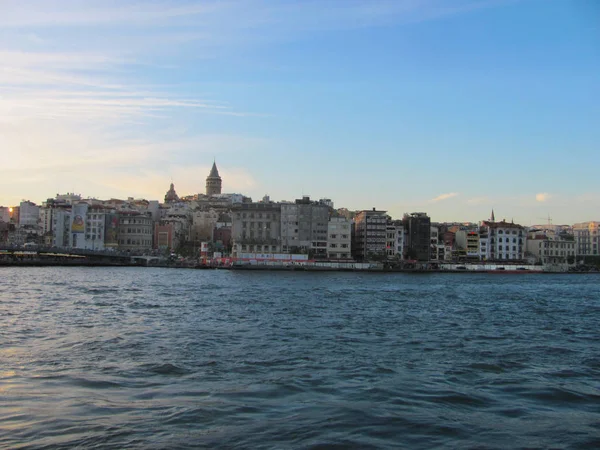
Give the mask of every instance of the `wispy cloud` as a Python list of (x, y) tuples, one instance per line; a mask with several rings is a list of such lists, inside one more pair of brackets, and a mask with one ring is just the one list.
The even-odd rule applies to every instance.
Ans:
[(416, 1), (412, 0), (347, 0), (342, 2), (334, 0), (307, 0), (302, 2), (253, 0), (205, 0), (201, 2), (181, 3), (173, 1), (152, 2), (102, 1), (88, 1), (62, 0), (60, 9), (50, 0), (35, 0), (28, 2), (26, 7), (18, 0), (4, 0), (3, 5), (3, 14), (0, 18), (0, 25), (15, 28), (34, 26), (39, 27), (107, 25), (125, 24), (143, 26), (159, 23), (166, 25), (179, 22), (186, 25), (223, 26), (245, 28), (270, 25), (295, 24), (295, 28), (305, 27), (318, 28), (353, 27), (403, 21), (429, 20), (511, 2), (515, 0), (456, 0), (450, 4), (445, 0)]
[(434, 203), (442, 201), (458, 196), (460, 194), (453, 192), (449, 193), (445, 193), (438, 196), (430, 200), (431, 203)]
[(481, 205), (487, 203), (491, 202), (490, 201), (489, 197), (482, 196), (480, 197), (474, 197), (467, 200), (467, 204), (472, 205)]
[[(350, 0), (346, 1), (308, 0), (304, 2), (260, 0), (221, 0), (191, 1), (161, 0), (150, 2), (119, 0), (63, 0), (58, 8), (53, 0), (0, 0), (0, 147), (3, 152), (3, 168), (19, 178), (1, 177), (2, 194), (15, 198), (17, 191), (25, 194), (35, 188), (46, 193), (49, 186), (60, 187), (62, 177), (109, 189), (107, 171), (132, 174), (135, 166), (151, 179), (157, 167), (172, 171), (168, 163), (196, 166), (192, 159), (204, 154), (217, 156), (233, 152), (261, 151), (265, 140), (241, 135), (237, 131), (242, 118), (270, 112), (241, 110), (234, 99), (219, 98), (219, 93), (208, 94), (187, 69), (202, 59), (223, 57), (255, 45), (268, 45), (274, 42), (304, 39), (308, 32), (324, 33), (357, 28), (437, 19), (479, 8), (493, 6), (501, 0), (458, 0), (449, 6), (446, 0)], [(252, 178), (232, 165), (231, 173), (241, 180)], [(23, 185), (25, 173), (41, 182)], [(211, 126), (218, 128), (220, 133), (210, 134)], [(175, 136), (165, 132), (180, 129)], [(248, 181), (245, 186), (256, 185), (255, 181)]]

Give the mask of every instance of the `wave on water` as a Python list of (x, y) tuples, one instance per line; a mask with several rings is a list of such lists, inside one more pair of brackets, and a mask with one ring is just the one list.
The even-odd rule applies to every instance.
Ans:
[(0, 285), (0, 448), (157, 448), (599, 448), (600, 358), (595, 354), (600, 320), (600, 278), (571, 276), (499, 277), (494, 275), (398, 274), (365, 275), (352, 273), (245, 273), (159, 269), (69, 268), (5, 268)]

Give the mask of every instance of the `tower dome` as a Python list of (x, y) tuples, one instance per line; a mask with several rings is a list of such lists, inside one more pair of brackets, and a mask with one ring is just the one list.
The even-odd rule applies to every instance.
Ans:
[(206, 195), (211, 196), (221, 194), (222, 180), (220, 176), (215, 162), (214, 161), (211, 170), (206, 180)]
[(174, 184), (172, 183), (171, 182), (170, 187), (170, 188), (167, 192), (164, 199), (165, 203), (179, 202), (179, 197), (178, 197), (174, 188)]

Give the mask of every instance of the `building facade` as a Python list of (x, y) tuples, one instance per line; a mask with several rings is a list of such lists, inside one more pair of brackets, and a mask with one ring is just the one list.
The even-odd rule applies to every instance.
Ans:
[(352, 247), (354, 258), (360, 261), (366, 261), (374, 259), (383, 259), (387, 258), (386, 243), (387, 222), (388, 218), (385, 211), (373, 209), (371, 210), (363, 210), (356, 213), (354, 225), (354, 239), (352, 243)]
[(120, 212), (119, 217), (118, 244), (118, 249), (122, 251), (142, 252), (151, 251), (153, 244), (153, 219), (148, 215), (144, 215), (136, 211), (134, 212)]
[(320, 202), (311, 201), (309, 197), (306, 196), (297, 200), (293, 203), (282, 203), (280, 207), (281, 209), (281, 240), (282, 252), (287, 253), (305, 253), (310, 255), (315, 258), (327, 258), (328, 239), (329, 206)]
[(18, 221), (20, 227), (28, 227), (32, 229), (39, 226), (40, 207), (33, 203), (29, 201), (24, 201), (20, 203), (19, 214), (19, 223)]
[(231, 213), (232, 217), (231, 234), (232, 256), (236, 257), (242, 253), (279, 253), (281, 250), (281, 235), (280, 231), (281, 221), (281, 208), (279, 204), (275, 203), (242, 203), (244, 204), (233, 205)]
[(351, 259), (351, 221), (343, 217), (333, 217), (329, 219), (327, 234), (327, 258), (335, 260), (344, 260)]
[(389, 221), (386, 226), (386, 248), (387, 258), (390, 260), (401, 260), (404, 258), (405, 232), (404, 226), (401, 221)]
[(563, 239), (551, 233), (547, 233), (542, 230), (533, 230), (528, 233), (528, 237), (526, 242), (527, 256), (534, 258), (536, 263), (547, 265), (571, 265), (575, 263), (576, 251), (576, 242), (572, 239)]
[(525, 259), (526, 243), (526, 233), (524, 227), (520, 225), (503, 221), (499, 222), (485, 221), (481, 224), (482, 231), (487, 237), (487, 242), (485, 260), (494, 261), (500, 261), (511, 260), (516, 261)]
[(576, 253), (578, 257), (591, 256), (596, 256), (600, 255), (599, 230), (600, 222), (596, 221), (588, 221), (590, 222), (577, 223), (573, 225), (573, 232), (576, 244)]
[(407, 245), (407, 252), (409, 256), (409, 259), (414, 259), (418, 261), (428, 261), (431, 256), (431, 222), (429, 217), (426, 213), (420, 212), (415, 212), (406, 217), (407, 233), (408, 240)]

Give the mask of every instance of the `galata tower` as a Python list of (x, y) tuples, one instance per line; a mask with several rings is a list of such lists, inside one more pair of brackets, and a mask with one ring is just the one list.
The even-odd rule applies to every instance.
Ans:
[(209, 174), (206, 180), (206, 195), (211, 196), (221, 194), (222, 181), (220, 176), (215, 162), (213, 162), (213, 165)]

